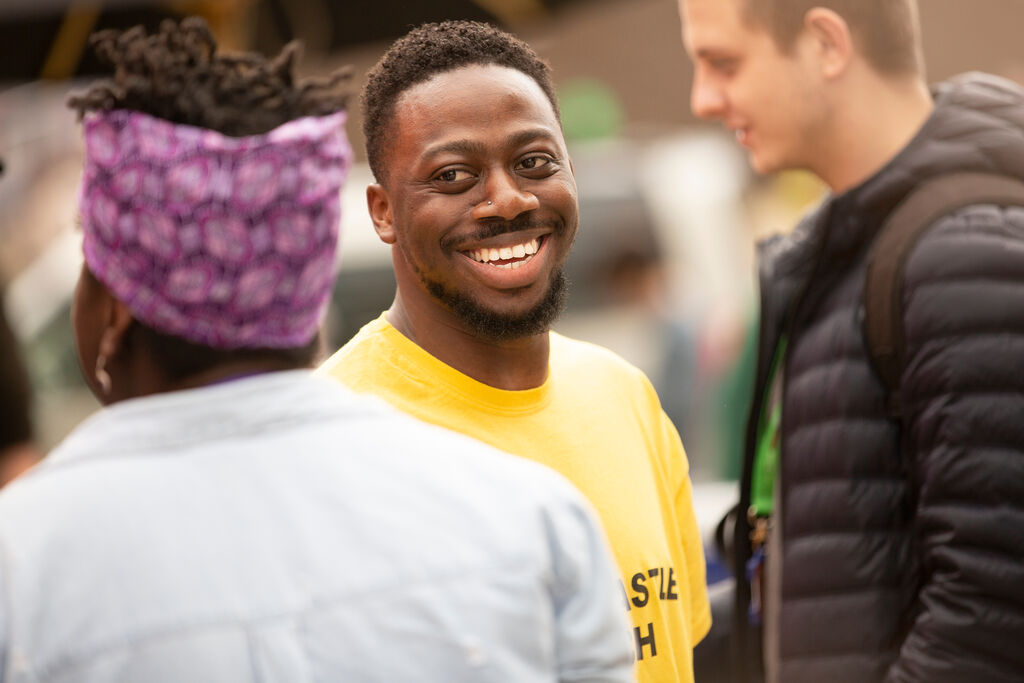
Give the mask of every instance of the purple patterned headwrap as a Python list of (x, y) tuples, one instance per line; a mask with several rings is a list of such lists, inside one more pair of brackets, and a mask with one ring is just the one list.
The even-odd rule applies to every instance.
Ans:
[(140, 321), (158, 331), (214, 348), (297, 348), (311, 341), (325, 312), (334, 279), (340, 215), (340, 191), (353, 156), (344, 131), (345, 112), (293, 120), (265, 134), (233, 138), (211, 130), (174, 123), (136, 111), (114, 110), (89, 113), (84, 120), (86, 153), (80, 203), (85, 261), (92, 272)]

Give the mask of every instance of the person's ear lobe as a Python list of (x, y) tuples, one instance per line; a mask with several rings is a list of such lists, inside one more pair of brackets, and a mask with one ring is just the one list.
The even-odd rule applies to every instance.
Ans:
[(127, 334), (134, 320), (134, 316), (124, 304), (111, 296), (111, 302), (108, 308), (108, 317), (100, 339), (98, 353), (109, 360), (118, 356), (125, 348)]
[[(102, 325), (96, 351), (96, 357), (92, 362), (92, 376), (88, 378), (90, 386), (98, 398), (105, 404), (112, 400), (115, 393), (115, 382), (119, 391), (124, 392), (126, 378), (114, 369), (124, 365), (114, 361), (125, 352), (127, 334), (134, 319), (128, 308), (104, 289), (102, 294), (106, 299), (101, 306)], [(88, 360), (82, 359), (84, 369)]]
[(366, 193), (368, 210), (376, 232), (381, 241), (387, 244), (394, 244), (396, 240), (393, 212), (389, 196), (383, 186), (379, 184), (372, 184), (367, 187)]
[(822, 75), (827, 79), (835, 79), (845, 72), (854, 55), (855, 47), (849, 26), (843, 17), (833, 10), (821, 7), (814, 7), (805, 14), (804, 27), (807, 35), (812, 42), (812, 47), (819, 62)]

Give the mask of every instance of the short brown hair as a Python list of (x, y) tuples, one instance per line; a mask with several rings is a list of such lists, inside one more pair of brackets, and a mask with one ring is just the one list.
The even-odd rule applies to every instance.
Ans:
[(766, 28), (780, 49), (785, 52), (791, 50), (802, 29), (806, 13), (816, 7), (828, 8), (841, 16), (847, 23), (856, 44), (870, 64), (881, 74), (896, 76), (923, 73), (923, 59), (921, 53), (917, 0), (742, 0), (747, 21), (755, 25)]

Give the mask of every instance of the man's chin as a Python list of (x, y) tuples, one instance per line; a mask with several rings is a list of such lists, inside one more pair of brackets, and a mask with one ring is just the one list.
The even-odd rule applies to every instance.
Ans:
[(551, 284), (543, 299), (531, 308), (523, 312), (496, 311), (474, 299), (445, 289), (440, 283), (425, 282), (430, 294), (447, 308), (469, 329), (478, 337), (491, 341), (508, 341), (546, 333), (564, 309), (567, 296), (567, 280), (561, 270), (553, 276)]
[(749, 162), (753, 170), (760, 175), (768, 175), (786, 171), (806, 169), (806, 166), (799, 164), (792, 155), (788, 156), (778, 153), (772, 154), (763, 149), (750, 149), (748, 156)]
[(748, 157), (750, 165), (755, 172), (760, 175), (767, 175), (782, 170), (779, 164), (770, 158), (751, 150)]

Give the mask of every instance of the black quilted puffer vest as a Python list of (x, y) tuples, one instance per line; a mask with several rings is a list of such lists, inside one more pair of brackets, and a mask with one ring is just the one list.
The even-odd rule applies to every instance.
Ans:
[[(900, 383), (910, 400), (902, 425), (887, 417), (884, 391), (868, 360), (862, 331), (864, 279), (868, 249), (889, 211), (922, 179), (959, 170), (987, 171), (1024, 178), (1024, 92), (1009, 83), (973, 73), (938, 86), (934, 113), (911, 143), (879, 173), (847, 193), (829, 199), (789, 236), (761, 245), (762, 320), (757, 382), (748, 435), (740, 510), (748, 506), (755, 431), (772, 355), (783, 332), (787, 335), (782, 423), (781, 493), (783, 542), (779, 669), (784, 682), (870, 683), (876, 681), (1024, 681), (1024, 210), (974, 206), (939, 221), (921, 241), (908, 262), (904, 296), (904, 326), (910, 361)], [(740, 628), (740, 659), (750, 664), (760, 658), (757, 630)], [(742, 568), (749, 552), (748, 529), (741, 515), (736, 529), (737, 566)], [(736, 619), (744, 624), (749, 586), (740, 578)], [(1004, 539), (988, 539), (998, 530), (1010, 535)]]

